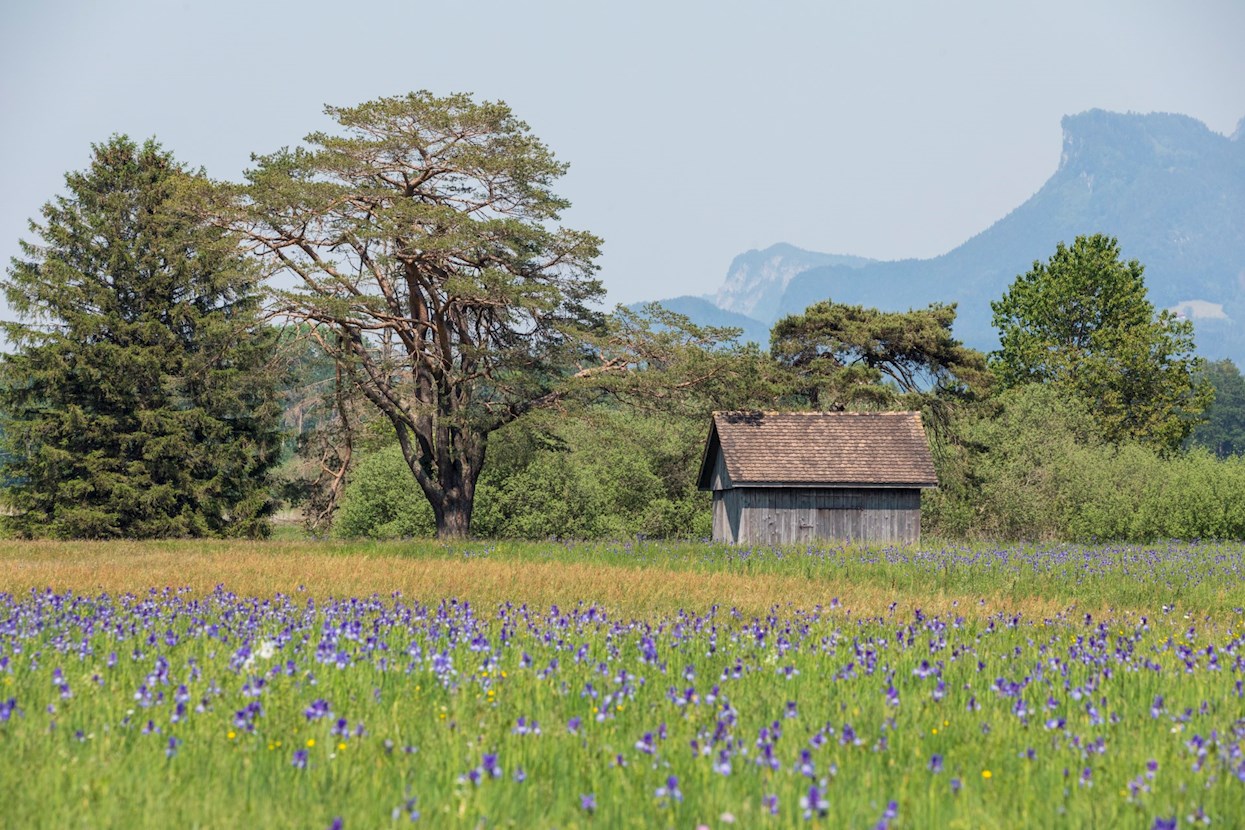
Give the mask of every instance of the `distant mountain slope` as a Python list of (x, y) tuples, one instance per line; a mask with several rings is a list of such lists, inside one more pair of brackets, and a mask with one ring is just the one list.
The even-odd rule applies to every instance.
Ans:
[(752, 250), (735, 257), (729, 268), (723, 285), (712, 299), (716, 307), (767, 321), (775, 319), (783, 293), (794, 276), (810, 269), (820, 267), (859, 267), (875, 261), (861, 257), (826, 254), (807, 251), (785, 243), (778, 243), (762, 251)]
[[(742, 343), (753, 342), (768, 349), (770, 324), (732, 311), (721, 309), (705, 298), (687, 295), (659, 301), (661, 305), (669, 310), (686, 316), (698, 325), (739, 328), (743, 330), (738, 340)], [(643, 303), (628, 307), (637, 311)]]
[[(1064, 148), (1059, 168), (1036, 194), (994, 225), (946, 254), (928, 260), (827, 262), (800, 268), (818, 255), (802, 251), (788, 259), (786, 245), (740, 255), (717, 297), (747, 298), (754, 317), (766, 323), (826, 298), (896, 311), (933, 302), (957, 302), (959, 309), (956, 332), (968, 344), (986, 351), (998, 347), (988, 303), (1000, 297), (1017, 275), (1052, 255), (1059, 241), (1071, 242), (1077, 234), (1104, 233), (1119, 237), (1124, 256), (1143, 262), (1151, 300), (1159, 307), (1176, 308), (1196, 321), (1199, 350), (1208, 357), (1228, 357), (1245, 366), (1245, 119), (1231, 139), (1215, 133), (1191, 117), (1168, 114), (1119, 114), (1096, 110), (1063, 118)], [(777, 251), (779, 261), (766, 272), (767, 253)], [(775, 302), (775, 290), (780, 279), (788, 284)]]

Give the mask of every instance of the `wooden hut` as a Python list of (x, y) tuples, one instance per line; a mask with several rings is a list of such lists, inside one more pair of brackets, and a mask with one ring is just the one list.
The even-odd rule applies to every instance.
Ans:
[(916, 543), (920, 536), (920, 489), (937, 486), (936, 474), (919, 412), (821, 413), (720, 412), (713, 415), (698, 480), (699, 489), (713, 492), (713, 540), (735, 544), (782, 544), (829, 540), (869, 543)]

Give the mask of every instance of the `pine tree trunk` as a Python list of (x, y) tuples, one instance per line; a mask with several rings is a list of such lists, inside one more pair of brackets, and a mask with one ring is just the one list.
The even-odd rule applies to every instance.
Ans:
[(471, 509), (471, 504), (459, 504), (446, 507), (438, 518), (437, 527), (437, 538), (443, 540), (451, 540), (464, 539), (469, 536)]
[(463, 450), (458, 457), (458, 463), (445, 464), (440, 471), (441, 496), (439, 504), (433, 503), (438, 539), (466, 539), (469, 535), (474, 503), (476, 481), (483, 466), (484, 449), (481, 441)]

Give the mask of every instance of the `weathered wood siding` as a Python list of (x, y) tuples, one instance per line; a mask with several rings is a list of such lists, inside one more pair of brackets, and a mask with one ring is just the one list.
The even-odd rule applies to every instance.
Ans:
[(780, 545), (827, 540), (868, 543), (915, 543), (919, 541), (920, 517), (920, 489), (861, 488), (743, 487), (714, 491), (713, 496), (713, 537), (715, 541), (740, 544)]

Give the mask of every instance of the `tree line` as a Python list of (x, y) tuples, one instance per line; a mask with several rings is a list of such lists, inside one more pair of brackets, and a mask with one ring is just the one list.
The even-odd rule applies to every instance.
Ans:
[[(992, 306), (1001, 346), (985, 356), (953, 337), (954, 304), (892, 313), (825, 300), (776, 323), (768, 349), (738, 342), (738, 330), (703, 327), (657, 306), (603, 313), (597, 236), (559, 224), (568, 203), (554, 188), (567, 167), (502, 103), (420, 92), (327, 111), (339, 130), (309, 134), (300, 147), (257, 157), (241, 182), (219, 182), (184, 166), (157, 144), (116, 136), (94, 147), (89, 168), (66, 175), (66, 192), (46, 203), (2, 286), (18, 320), (3, 324), (10, 348), (0, 364), (0, 400), (8, 529), (21, 535), (84, 538), (265, 535), (277, 504), (297, 504), (314, 534), (563, 537), (708, 536), (708, 499), (693, 488), (709, 412), (726, 409), (920, 409), (932, 438), (942, 487), (927, 498), (928, 533), (1019, 538), (1245, 535), (1245, 473), (1245, 382), (1230, 361), (1206, 364), (1195, 356), (1192, 326), (1148, 302), (1141, 263), (1123, 260), (1118, 241), (1100, 234), (1079, 237), (1017, 279)], [(1176, 522), (1180, 498), (1199, 519)]]

